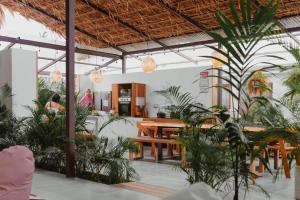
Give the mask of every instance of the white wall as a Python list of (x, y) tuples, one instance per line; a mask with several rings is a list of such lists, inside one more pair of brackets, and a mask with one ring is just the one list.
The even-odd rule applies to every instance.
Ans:
[[(211, 106), (211, 92), (205, 93), (200, 93), (199, 83), (198, 81), (200, 77), (200, 72), (208, 68), (206, 67), (200, 67), (198, 68), (189, 68), (183, 69), (165, 70), (157, 71), (150, 74), (142, 73), (119, 74), (109, 75), (104, 75), (102, 83), (98, 85), (94, 85), (93, 90), (96, 91), (112, 91), (112, 84), (117, 83), (142, 83), (146, 84), (146, 95), (147, 107), (150, 117), (155, 117), (159, 107), (166, 105), (166, 100), (162, 97), (154, 92), (155, 91), (164, 89), (172, 85), (181, 86), (181, 92), (189, 92), (202, 103), (207, 107)], [(89, 87), (88, 80), (86, 77), (81, 77), (81, 89), (83, 92), (85, 88)], [(193, 83), (194, 81), (198, 82)]]
[(28, 116), (31, 114), (25, 106), (34, 106), (33, 100), (37, 98), (37, 57), (36, 52), (20, 49), (8, 49), (0, 52), (0, 84), (8, 83), (12, 90), (12, 110), (14, 114), (18, 117), (23, 117)]
[(269, 74), (268, 73), (268, 77), (273, 84), (273, 98), (278, 99), (280, 99), (286, 93), (288, 89), (284, 84), (283, 82), (288, 78), (290, 72), (283, 72), (285, 73), (280, 72), (282, 73), (277, 73), (273, 75)]
[[(8, 75), (11, 74), (12, 68), (7, 66), (11, 66), (11, 55), (10, 51), (1, 51), (0, 54), (0, 86), (7, 84), (11, 87), (12, 83), (12, 77)], [(9, 108), (11, 108), (12, 104), (12, 99), (10, 98), (11, 99), (7, 99), (6, 106)]]

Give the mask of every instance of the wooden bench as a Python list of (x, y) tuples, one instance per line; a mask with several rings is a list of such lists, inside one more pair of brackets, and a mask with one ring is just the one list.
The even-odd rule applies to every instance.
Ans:
[(146, 143), (148, 143), (152, 145), (153, 146), (154, 144), (156, 148), (154, 150), (154, 158), (156, 161), (158, 157), (158, 153), (156, 145), (158, 144), (175, 145), (181, 145), (181, 160), (185, 162), (186, 158), (186, 150), (184, 146), (178, 141), (174, 139), (161, 139), (149, 137), (130, 137), (128, 139), (137, 143), (139, 152), (138, 155), (132, 152), (129, 152), (129, 157), (131, 160), (142, 159), (144, 158), (144, 154), (143, 145)]

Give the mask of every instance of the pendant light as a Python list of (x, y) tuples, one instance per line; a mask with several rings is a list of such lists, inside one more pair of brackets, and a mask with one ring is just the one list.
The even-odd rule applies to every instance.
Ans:
[[(145, 73), (151, 73), (155, 71), (156, 67), (156, 63), (154, 59), (149, 55), (147, 55), (142, 61), (142, 68)], [(147, 41), (147, 50), (149, 47), (149, 41)]]
[(51, 82), (56, 83), (60, 83), (62, 80), (62, 73), (58, 70), (54, 70), (56, 71), (51, 72), (50, 76)]
[[(51, 72), (50, 75), (50, 79), (52, 83), (60, 83), (62, 82), (62, 78), (63, 78), (62, 74), (57, 68), (57, 63), (55, 63), (54, 69), (55, 70)], [(56, 61), (58, 52), (58, 50), (57, 52), (57, 49), (54, 53), (54, 57)], [(56, 45), (56, 41), (55, 39), (55, 43)]]
[(90, 80), (95, 84), (99, 84), (101, 83), (103, 79), (101, 70), (96, 70), (96, 69), (90, 73)]
[(142, 68), (145, 73), (151, 73), (155, 71), (156, 67), (156, 63), (154, 59), (150, 56), (147, 56), (143, 59), (142, 64)]

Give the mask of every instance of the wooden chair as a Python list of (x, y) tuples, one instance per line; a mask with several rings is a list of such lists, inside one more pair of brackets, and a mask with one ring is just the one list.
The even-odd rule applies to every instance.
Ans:
[[(131, 152), (129, 152), (129, 157), (131, 160), (136, 159), (142, 158), (144, 157), (143, 144), (146, 143), (155, 144), (153, 145), (162, 144), (176, 144), (180, 145), (180, 144), (177, 140), (171, 139), (162, 139), (146, 137), (130, 137), (132, 138), (128, 138), (138, 144), (139, 152), (140, 152), (137, 156), (135, 153)], [(184, 163), (186, 160), (186, 150), (184, 146), (182, 146), (181, 155), (181, 159)], [(158, 152), (156, 147), (154, 150), (154, 159), (157, 160), (158, 160)]]
[(291, 178), (290, 169), (288, 164), (287, 155), (292, 153), (293, 151), (297, 149), (297, 146), (290, 145), (286, 143), (285, 144), (285, 140), (281, 139), (278, 141), (279, 142), (272, 145), (269, 145), (268, 148), (270, 153), (273, 153), (274, 159), (274, 169), (278, 169), (279, 155), (281, 155), (282, 164), (284, 168), (285, 175), (287, 178)]
[[(138, 135), (136, 136), (140, 137), (144, 136), (144, 137), (146, 136), (151, 138), (155, 138), (157, 137), (157, 133), (158, 129), (157, 127), (145, 126), (140, 124), (140, 122), (138, 122), (137, 125), (138, 131)], [(154, 156), (156, 147), (154, 143), (151, 143), (151, 156)]]
[[(180, 130), (179, 128), (163, 128), (162, 133), (163, 131), (163, 138), (170, 139), (175, 139), (179, 136)], [(174, 145), (167, 144), (168, 154), (168, 156), (173, 156), (173, 148), (175, 148), (176, 152), (179, 153), (180, 149), (179, 151), (179, 146), (178, 144)]]
[[(180, 129), (178, 128), (163, 128), (162, 132), (163, 138), (170, 139), (174, 139), (179, 135)], [(162, 118), (144, 118), (143, 121), (145, 122), (149, 121), (150, 122), (163, 122), (167, 123), (171, 122), (182, 123), (182, 120), (178, 119)], [(179, 145), (173, 145), (167, 144), (168, 154), (168, 156), (173, 156), (173, 146), (178, 154), (180, 150), (179, 148)]]
[[(287, 158), (287, 155), (293, 153), (291, 152), (297, 149), (297, 147), (289, 145), (282, 139), (277, 140), (279, 141), (272, 142), (269, 144), (267, 148), (269, 153), (273, 153), (274, 159), (274, 169), (278, 169), (279, 155), (281, 155), (282, 165), (283, 166), (286, 178), (291, 178), (291, 175), (289, 166)], [(262, 176), (265, 170), (264, 164), (261, 162), (259, 162), (258, 171), (256, 171), (256, 166), (255, 161), (251, 161), (249, 169), (251, 172), (259, 176)], [(261, 151), (261, 156), (264, 157), (265, 157), (265, 152), (263, 151)]]

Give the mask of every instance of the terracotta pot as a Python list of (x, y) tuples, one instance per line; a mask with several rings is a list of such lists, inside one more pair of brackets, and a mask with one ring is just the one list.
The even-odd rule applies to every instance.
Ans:
[(295, 198), (296, 200), (300, 200), (300, 166), (296, 166), (295, 169)]

